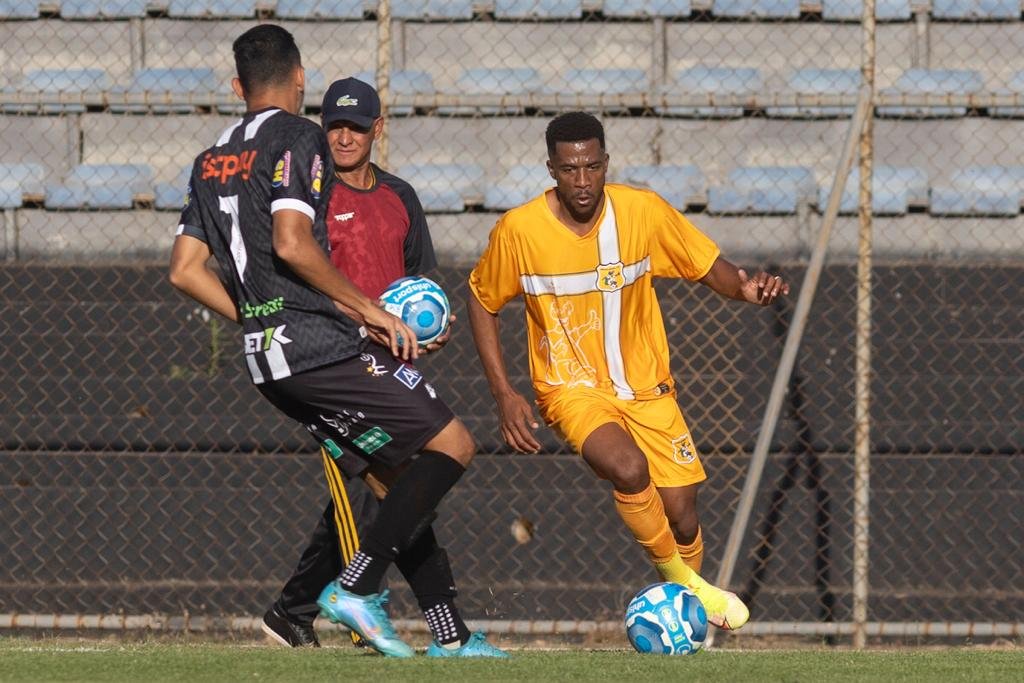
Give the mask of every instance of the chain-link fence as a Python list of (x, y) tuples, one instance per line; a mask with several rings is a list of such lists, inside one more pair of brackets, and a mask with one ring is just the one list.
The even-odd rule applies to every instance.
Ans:
[[(323, 91), (336, 78), (357, 73), (385, 90), (388, 119), (378, 158), (418, 188), (442, 263), (437, 275), (461, 312), (468, 273), (498, 215), (548, 187), (542, 131), (554, 113), (581, 107), (601, 116), (606, 127), (612, 179), (658, 190), (748, 269), (770, 265), (796, 285), (790, 298), (767, 310), (742, 306), (689, 283), (658, 283), (681, 401), (711, 478), (700, 495), (709, 577), (716, 573), (856, 100), (863, 60), (861, 2), (778, 0), (465, 0), (375, 3), (356, 1), (34, 2), (1, 2), (0, 201), (3, 205), (0, 436), (0, 551), (0, 624), (26, 623), (26, 615), (162, 615), (219, 618), (262, 614), (293, 566), (327, 496), (309, 436), (271, 409), (242, 375), (234, 330), (169, 289), (165, 267), (191, 158), (236, 119), (241, 105), (229, 91), (232, 40), (259, 20), (280, 23), (296, 36), (307, 72), (306, 114), (317, 120)], [(1018, 633), (1024, 618), (1024, 459), (1024, 224), (1020, 215), (1024, 178), (1018, 140), (1024, 131), (1024, 33), (1019, 2), (878, 0), (873, 133), (873, 220), (869, 618), (876, 630), (995, 623)], [(453, 558), (466, 616), (551, 630), (617, 620), (629, 595), (655, 577), (611, 508), (609, 491), (546, 429), (543, 456), (509, 455), (464, 321), (453, 341), (423, 369), (480, 442), (483, 453), (445, 506), (439, 533)], [(857, 174), (849, 180), (733, 579), (762, 631), (839, 633), (852, 619)], [(502, 314), (508, 363), (521, 390), (529, 392), (520, 303)], [(416, 617), (415, 603), (399, 587), (398, 616)], [(516, 519), (534, 525), (532, 539), (510, 533)]]

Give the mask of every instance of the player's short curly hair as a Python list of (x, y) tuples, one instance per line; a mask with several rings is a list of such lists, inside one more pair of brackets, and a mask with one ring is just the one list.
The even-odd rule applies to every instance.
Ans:
[(233, 48), (237, 74), (243, 89), (247, 93), (287, 83), (296, 66), (301, 66), (301, 56), (292, 34), (282, 27), (271, 24), (261, 24), (245, 32), (234, 41)]
[(603, 151), (605, 147), (605, 136), (603, 126), (599, 120), (591, 114), (581, 111), (574, 111), (561, 114), (552, 119), (547, 127), (545, 136), (549, 156), (554, 156), (557, 142), (574, 142), (597, 139)]

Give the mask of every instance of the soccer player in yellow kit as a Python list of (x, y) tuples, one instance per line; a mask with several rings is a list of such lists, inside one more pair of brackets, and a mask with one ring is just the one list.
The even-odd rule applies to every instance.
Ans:
[(504, 214), (491, 233), (488, 246), (470, 276), (469, 320), (480, 358), (499, 410), (504, 439), (516, 452), (535, 453), (540, 447), (532, 432), (539, 426), (528, 402), (510, 386), (502, 355), (497, 312), (514, 297), (524, 295), (531, 375), (539, 409), (545, 421), (577, 450), (596, 475), (613, 483), (616, 509), (663, 579), (687, 586), (702, 600), (711, 623), (725, 629), (739, 629), (750, 616), (739, 597), (712, 585), (699, 576), (703, 550), (696, 504), (698, 484), (706, 478), (691, 436), (678, 405), (669, 366), (668, 344), (652, 278), (671, 277), (700, 282), (726, 297), (765, 306), (790, 290), (781, 277), (761, 272), (752, 277), (722, 257), (716, 244), (654, 192), (605, 182), (608, 162), (602, 123), (585, 112), (570, 112), (554, 118), (547, 128), (548, 170), (557, 185), (529, 202)]

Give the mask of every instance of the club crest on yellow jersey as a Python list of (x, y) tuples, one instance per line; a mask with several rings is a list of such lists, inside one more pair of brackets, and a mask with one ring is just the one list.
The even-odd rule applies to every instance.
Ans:
[(619, 263), (600, 265), (597, 269), (597, 286), (600, 291), (605, 292), (612, 292), (620, 290), (625, 284), (625, 278), (623, 272), (623, 265), (620, 261)]

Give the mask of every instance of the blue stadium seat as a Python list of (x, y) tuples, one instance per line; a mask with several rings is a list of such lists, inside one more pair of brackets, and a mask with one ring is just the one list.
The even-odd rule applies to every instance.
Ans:
[(554, 182), (543, 163), (531, 165), (519, 165), (510, 167), (500, 179), (487, 187), (484, 197), (484, 207), (491, 210), (499, 210), (504, 211), (520, 205), (534, 198), (549, 188), (554, 186)]
[(177, 18), (250, 18), (255, 17), (256, 5), (256, 0), (170, 0), (168, 4), (168, 17)]
[[(457, 80), (452, 94), (467, 95), (491, 95), (498, 98), (502, 96), (535, 94), (548, 92), (538, 71), (531, 67), (508, 68), (490, 68), (476, 67), (466, 69)], [(497, 106), (483, 106), (479, 108), (481, 114), (515, 113), (523, 108), (515, 105), (501, 105)], [(437, 108), (439, 114), (451, 114), (472, 113), (478, 109), (470, 106), (445, 106)]]
[(10, 86), (5, 86), (4, 91), (17, 91), (42, 98), (58, 95), (71, 95), (70, 101), (63, 103), (49, 103), (40, 105), (26, 104), (11, 104), (3, 106), (3, 111), (9, 113), (22, 113), (38, 111), (45, 113), (65, 113), (84, 112), (86, 108), (84, 104), (74, 103), (74, 96), (92, 92), (102, 92), (110, 87), (110, 79), (103, 69), (40, 69), (26, 72), (20, 82), (16, 81)]
[(709, 189), (707, 211), (716, 214), (795, 214), (800, 202), (817, 202), (818, 188), (812, 169), (805, 167), (741, 167), (731, 171), (726, 186), (714, 186)]
[(602, 10), (605, 17), (614, 18), (682, 17), (689, 17), (692, 12), (691, 0), (604, 0)]
[(1020, 211), (1024, 186), (1024, 166), (981, 166), (965, 168), (952, 173), (948, 184), (932, 186), (929, 214), (941, 216), (1016, 216)]
[(571, 68), (563, 73), (564, 86), (566, 91), (577, 94), (599, 95), (603, 94), (614, 95), (646, 93), (648, 89), (648, 79), (645, 70), (634, 68)]
[(706, 203), (707, 182), (705, 176), (695, 165), (636, 165), (623, 168), (614, 175), (619, 182), (636, 187), (646, 188), (654, 191), (680, 211), (684, 210), (689, 206)]
[[(822, 18), (827, 21), (860, 21), (863, 15), (863, 0), (822, 0)], [(892, 21), (909, 20), (912, 16), (911, 4), (910, 0), (876, 0), (875, 13), (876, 21)]]
[(170, 210), (179, 211), (183, 208), (185, 195), (191, 173), (191, 167), (186, 167), (180, 172), (173, 181), (156, 183), (154, 187), (154, 206), (156, 210)]
[[(416, 70), (400, 70), (389, 73), (389, 89), (392, 96), (430, 95), (436, 92), (432, 77), (428, 72)], [(389, 106), (387, 113), (391, 116), (408, 116), (416, 113), (413, 106)], [(376, 87), (376, 78), (374, 73), (368, 72), (359, 72), (353, 76)]]
[[(763, 88), (763, 81), (758, 68), (741, 68), (694, 66), (677, 72), (675, 80), (663, 88), (666, 95), (674, 93), (687, 94), (702, 94), (742, 96), (755, 94)], [(659, 114), (696, 117), (737, 118), (743, 115), (743, 106), (659, 106), (654, 109)]]
[(484, 180), (484, 172), (481, 166), (474, 164), (417, 164), (402, 166), (396, 174), (411, 184), (416, 191), (426, 212), (462, 212), (467, 202), (479, 203), (482, 199)]
[[(861, 84), (861, 73), (855, 69), (826, 69), (811, 68), (792, 71), (787, 78), (787, 89), (799, 95), (839, 94), (856, 95)], [(834, 118), (852, 116), (855, 106), (816, 106), (776, 107), (770, 106), (765, 109), (766, 116), (785, 118)]]
[(582, 17), (582, 0), (494, 0), (494, 14), (497, 19), (578, 19)]
[(44, 204), (47, 209), (132, 209), (134, 194), (152, 192), (152, 171), (148, 165), (140, 164), (81, 164), (72, 169), (59, 184), (46, 186)]
[(33, 19), (38, 18), (40, 13), (39, 8), (40, 2), (37, 0), (0, 0), (0, 19), (4, 20), (17, 19)]
[(364, 0), (277, 0), (275, 15), (279, 18), (309, 20), (313, 19), (358, 20), (363, 18), (364, 10)]
[(33, 163), (0, 163), (0, 209), (14, 209), (23, 206), (23, 195), (44, 195), (43, 183), (45, 178), (45, 170), (42, 165)]
[[(1024, 71), (1018, 71), (1012, 75), (1007, 83), (1005, 88), (1000, 88), (995, 91), (996, 94), (1018, 94), (1024, 101)], [(1004, 106), (1002, 107), (993, 107), (989, 108), (988, 112), (990, 116), (1000, 118), (1020, 118), (1024, 117), (1024, 106)]]
[[(929, 202), (929, 184), (927, 172), (922, 168), (877, 166), (873, 169), (872, 180), (872, 212), (876, 215), (905, 215), (911, 207), (927, 207)], [(839, 210), (840, 214), (856, 214), (858, 210), (859, 182), (859, 171), (855, 168), (846, 181), (841, 197)], [(818, 208), (823, 214), (826, 209), (831, 188), (830, 184), (819, 187)]]
[(437, 19), (444, 20), (473, 19), (473, 0), (394, 0), (391, 4), (391, 15), (393, 19)]
[(800, 17), (800, 0), (713, 0), (712, 9), (712, 15), (717, 17), (740, 18), (775, 18), (780, 19), (784, 18), (795, 19)]
[(147, 13), (147, 0), (61, 0), (60, 14), (63, 19), (120, 19), (145, 17)]
[(1019, 0), (931, 0), (931, 16), (936, 19), (955, 20), (1019, 20), (1021, 15), (1021, 5)]
[[(980, 74), (972, 70), (956, 70), (911, 68), (904, 72), (892, 88), (884, 88), (879, 92), (883, 95), (918, 94), (963, 95), (974, 93), (983, 89), (984, 83)], [(957, 117), (966, 116), (967, 107), (957, 107), (879, 106), (877, 112), (880, 117)]]
[[(221, 84), (212, 68), (145, 68), (136, 72), (127, 86), (116, 86), (111, 88), (110, 111), (117, 113), (135, 112), (174, 113), (189, 113), (195, 111), (195, 105), (188, 103), (189, 96), (208, 95), (216, 91)], [(118, 104), (116, 100), (119, 93), (123, 93), (136, 95), (145, 93), (152, 98), (153, 104)]]

